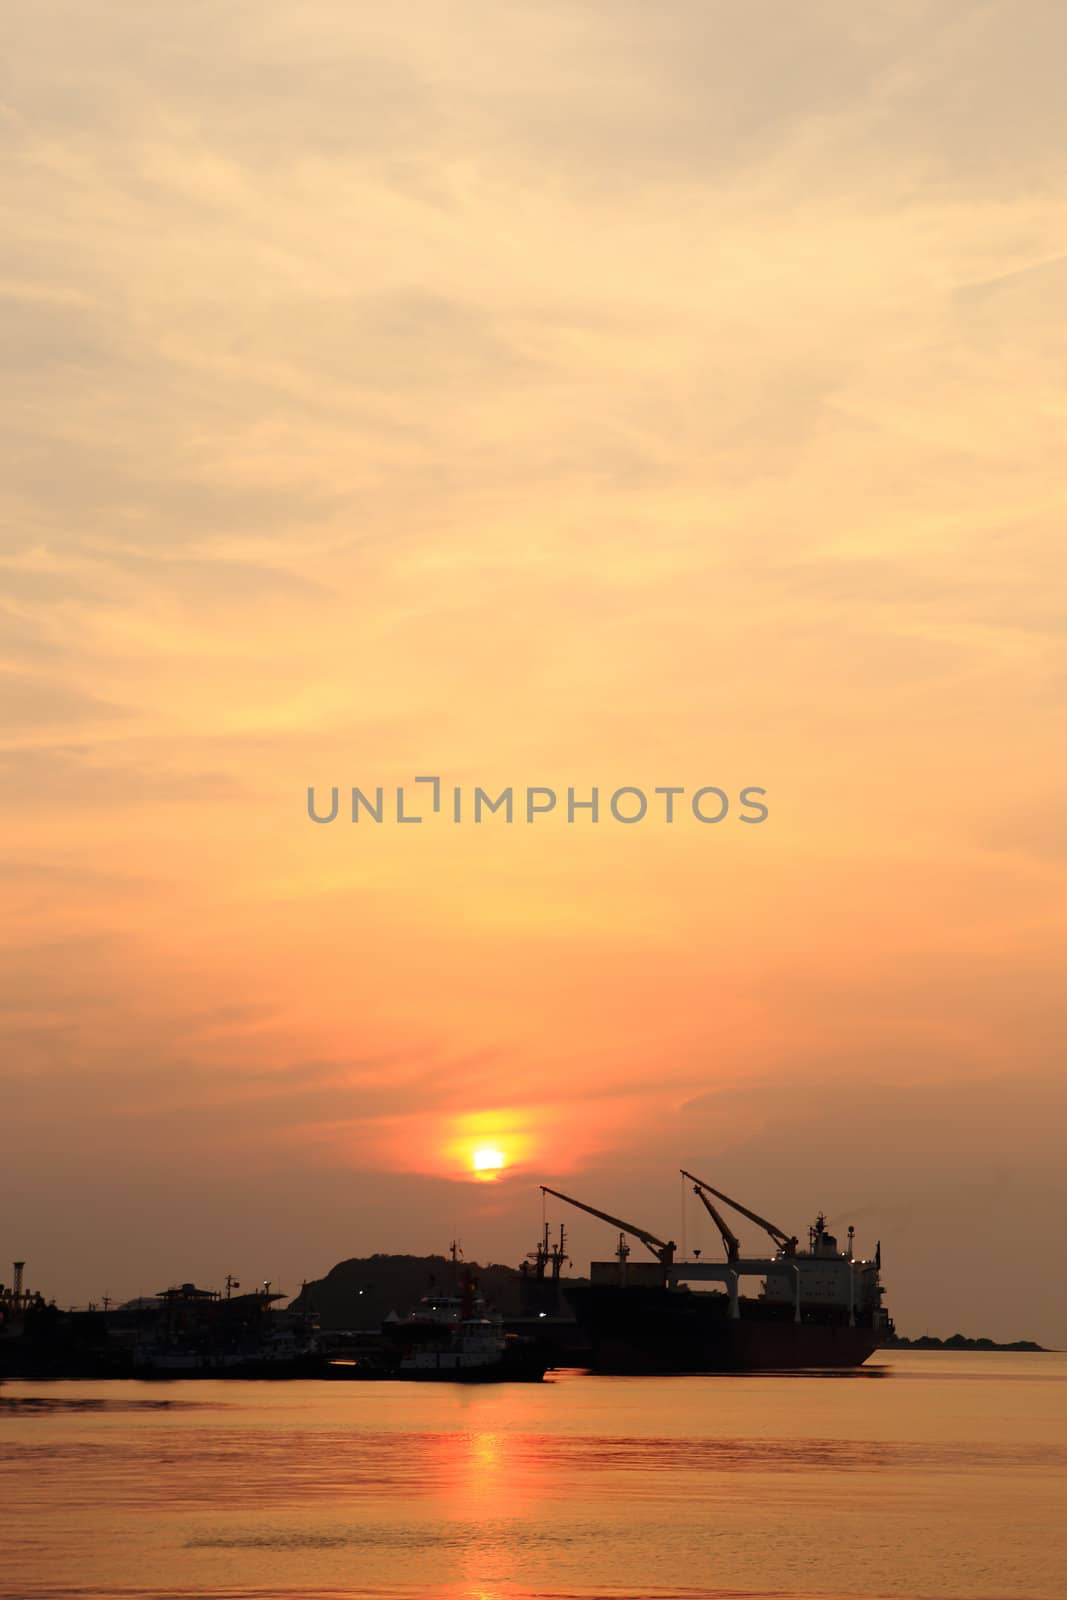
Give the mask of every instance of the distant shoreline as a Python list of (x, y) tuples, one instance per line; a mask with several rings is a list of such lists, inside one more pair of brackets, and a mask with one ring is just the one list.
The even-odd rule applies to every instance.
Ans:
[(964, 1350), (1036, 1353), (1053, 1353), (1033, 1340), (1021, 1340), (1005, 1343), (997, 1342), (987, 1338), (968, 1338), (958, 1333), (947, 1338), (924, 1336), (913, 1338), (896, 1335), (886, 1341), (882, 1348), (891, 1349), (936, 1350), (958, 1351)]

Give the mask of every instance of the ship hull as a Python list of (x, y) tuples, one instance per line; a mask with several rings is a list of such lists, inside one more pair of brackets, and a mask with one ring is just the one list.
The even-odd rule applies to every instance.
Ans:
[(568, 1290), (568, 1298), (590, 1344), (589, 1368), (602, 1373), (652, 1373), (777, 1371), (825, 1368), (855, 1368), (867, 1360), (881, 1342), (878, 1334), (871, 1326), (851, 1326), (846, 1318), (817, 1318), (809, 1314), (798, 1324), (791, 1309), (742, 1299), (740, 1318), (730, 1318), (725, 1297), (640, 1287), (597, 1285)]
[(476, 1384), (485, 1383), (542, 1382), (546, 1368), (543, 1364), (521, 1364), (498, 1362), (475, 1366), (437, 1369), (427, 1367), (402, 1369), (394, 1371), (388, 1375), (402, 1381)]

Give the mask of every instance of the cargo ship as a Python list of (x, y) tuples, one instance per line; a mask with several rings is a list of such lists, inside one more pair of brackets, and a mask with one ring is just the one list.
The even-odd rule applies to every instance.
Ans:
[[(721, 1264), (699, 1258), (677, 1260), (676, 1243), (544, 1185), (541, 1190), (619, 1229), (619, 1243), (613, 1260), (592, 1262), (588, 1283), (567, 1285), (565, 1294), (588, 1340), (590, 1369), (606, 1373), (736, 1372), (858, 1367), (893, 1334), (893, 1323), (882, 1303), (880, 1241), (872, 1259), (857, 1259), (853, 1249), (854, 1229), (849, 1227), (847, 1248), (841, 1249), (821, 1212), (809, 1230), (807, 1250), (793, 1236), (686, 1170), (682, 1172), (718, 1229), (726, 1256)], [(712, 1197), (764, 1229), (774, 1243), (773, 1254), (743, 1256), (740, 1242)], [(654, 1257), (653, 1262), (630, 1262), (629, 1236), (641, 1241)]]

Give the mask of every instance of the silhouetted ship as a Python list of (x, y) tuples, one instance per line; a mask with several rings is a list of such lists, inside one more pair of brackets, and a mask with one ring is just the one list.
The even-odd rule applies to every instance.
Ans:
[(312, 1317), (275, 1308), (284, 1295), (271, 1294), (269, 1284), (252, 1293), (232, 1294), (240, 1285), (228, 1277), (225, 1295), (186, 1283), (115, 1306), (105, 1297), (102, 1306), (66, 1311), (22, 1290), (22, 1263), (16, 1263), (15, 1285), (8, 1291), (0, 1284), (0, 1377), (124, 1378), (275, 1377), (315, 1376), (324, 1363), (318, 1351), (318, 1335)]
[[(727, 1258), (722, 1264), (696, 1259), (677, 1262), (675, 1243), (543, 1185), (544, 1191), (620, 1229), (616, 1259), (591, 1263), (589, 1284), (566, 1285), (566, 1296), (589, 1341), (591, 1369), (611, 1373), (768, 1371), (810, 1368), (846, 1368), (861, 1365), (894, 1331), (882, 1301), (880, 1243), (872, 1260), (857, 1259), (852, 1251), (854, 1229), (848, 1228), (848, 1248), (841, 1251), (821, 1212), (809, 1230), (808, 1250), (800, 1250), (797, 1239), (692, 1174), (683, 1172), (720, 1233)], [(775, 1254), (764, 1257), (743, 1256), (738, 1238), (709, 1197), (713, 1196), (765, 1230), (775, 1243)], [(652, 1262), (630, 1263), (626, 1234), (641, 1240), (656, 1259)], [(741, 1293), (744, 1279), (760, 1284), (756, 1295)]]
[(460, 1272), (457, 1243), (452, 1244), (453, 1267), (459, 1281), (457, 1294), (437, 1293), (423, 1297), (406, 1317), (391, 1312), (382, 1325), (380, 1336), (346, 1358), (330, 1361), (328, 1375), (333, 1378), (362, 1379), (384, 1378), (424, 1382), (461, 1382), (468, 1383), (541, 1381), (550, 1361), (539, 1344), (505, 1329), (502, 1317), (488, 1306), (469, 1267)]
[(384, 1331), (397, 1353), (394, 1363), (385, 1367), (391, 1377), (413, 1381), (464, 1382), (542, 1381), (547, 1362), (532, 1342), (505, 1331), (501, 1317), (491, 1312), (483, 1298), (475, 1293), (475, 1282), (468, 1272), (460, 1296), (426, 1296), (407, 1319), (387, 1319)]
[(317, 1332), (311, 1318), (274, 1309), (284, 1295), (270, 1293), (269, 1284), (248, 1294), (231, 1294), (239, 1285), (230, 1277), (225, 1297), (217, 1291), (198, 1289), (192, 1282), (169, 1288), (152, 1297), (156, 1313), (139, 1331), (129, 1347), (135, 1374), (147, 1377), (238, 1377), (259, 1378), (315, 1375), (319, 1367)]

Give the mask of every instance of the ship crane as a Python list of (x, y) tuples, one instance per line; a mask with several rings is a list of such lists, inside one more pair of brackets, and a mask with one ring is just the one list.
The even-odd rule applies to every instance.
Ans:
[(715, 1208), (699, 1183), (694, 1183), (694, 1192), (711, 1217), (719, 1231), (726, 1249), (728, 1263), (736, 1262), (740, 1257), (740, 1242), (719, 1211)]
[[(790, 1236), (773, 1224), (730, 1197), (684, 1169), (680, 1169), (683, 1176), (693, 1182), (696, 1191), (715, 1219), (722, 1230), (724, 1225), (710, 1206), (702, 1191), (706, 1190), (710, 1194), (714, 1195), (763, 1229), (775, 1242), (785, 1256), (795, 1256), (798, 1242), (797, 1236)], [(727, 1234), (722, 1233), (729, 1252), (730, 1246)]]
[(663, 1266), (668, 1267), (673, 1264), (676, 1246), (674, 1241), (663, 1241), (649, 1231), (636, 1226), (549, 1187), (541, 1185), (542, 1193), (552, 1195), (640, 1240)]

